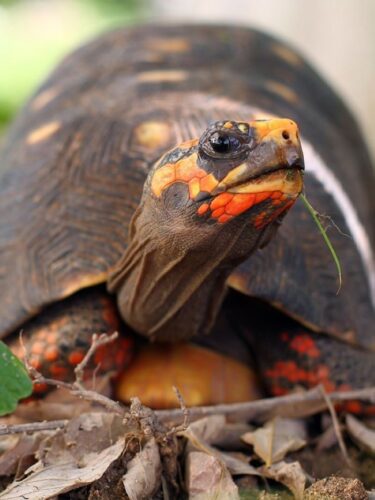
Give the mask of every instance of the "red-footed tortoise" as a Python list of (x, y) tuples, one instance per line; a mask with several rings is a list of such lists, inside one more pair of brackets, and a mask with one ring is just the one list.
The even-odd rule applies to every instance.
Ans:
[[(310, 387), (321, 382), (329, 391), (375, 385), (374, 285), (374, 178), (369, 157), (356, 123), (341, 100), (297, 53), (275, 39), (250, 29), (206, 26), (146, 27), (120, 29), (106, 34), (68, 56), (26, 105), (13, 124), (1, 150), (0, 211), (0, 278), (1, 300), (0, 329), (3, 337), (22, 329), (30, 339), (30, 362), (55, 378), (68, 378), (88, 347), (92, 333), (120, 329), (126, 333), (116, 345), (96, 354), (103, 370), (116, 366), (124, 369), (117, 391), (122, 400), (136, 394), (146, 403), (162, 406), (170, 404), (172, 378), (190, 404), (240, 400), (250, 396), (251, 367), (257, 367), (261, 382), (270, 394), (280, 395), (298, 386)], [(304, 183), (310, 202), (336, 224), (328, 231), (343, 266), (343, 284), (339, 293), (335, 265), (312, 219), (300, 201), (294, 205), (273, 239), (280, 222), (301, 191), (303, 159), (295, 120), (300, 125), (306, 168)], [(139, 345), (137, 357), (127, 369), (132, 337)], [(131, 329), (155, 343), (140, 341)], [(350, 409), (361, 411), (357, 402)]]

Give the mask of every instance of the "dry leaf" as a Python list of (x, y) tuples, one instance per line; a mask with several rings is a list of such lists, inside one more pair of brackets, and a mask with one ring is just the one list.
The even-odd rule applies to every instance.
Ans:
[(48, 466), (36, 471), (21, 481), (12, 483), (4, 492), (0, 493), (0, 500), (19, 500), (19, 498), (44, 500), (56, 495), (66, 492), (92, 482), (100, 478), (110, 465), (114, 461), (120, 456), (124, 448), (125, 439), (123, 436), (113, 445), (98, 453), (92, 453), (86, 456), (85, 462), (79, 468), (75, 462), (67, 463), (62, 463)]
[(179, 434), (188, 439), (188, 444), (186, 448), (186, 453), (193, 451), (202, 451), (217, 458), (227, 466), (230, 472), (234, 475), (250, 474), (251, 475), (260, 475), (255, 468), (249, 464), (245, 463), (241, 460), (232, 456), (227, 453), (217, 450), (206, 442), (194, 432), (194, 427), (191, 425), (183, 432)]
[(346, 424), (347, 430), (350, 435), (356, 443), (360, 445), (364, 450), (372, 454), (375, 454), (375, 431), (370, 429), (352, 415), (348, 414), (346, 417)]
[(36, 433), (32, 435), (23, 434), (19, 436), (14, 446), (3, 453), (0, 457), (0, 476), (16, 476), (16, 478), (22, 476), (26, 469), (35, 462), (35, 454), (39, 447), (40, 441), (46, 437), (46, 433)]
[(261, 429), (245, 434), (241, 437), (246, 443), (254, 446), (254, 450), (257, 455), (264, 460), (267, 466), (268, 466), (283, 459), (286, 454), (290, 451), (295, 451), (303, 447), (306, 443), (305, 438), (306, 438), (305, 423), (299, 420), (280, 418), (276, 418), (266, 423)]
[(263, 466), (260, 470), (264, 476), (284, 484), (293, 494), (297, 500), (302, 500), (305, 488), (306, 476), (299, 462), (295, 462), (287, 463), (283, 461), (271, 465), (270, 467)]
[(159, 489), (161, 482), (161, 473), (162, 469), (158, 445), (157, 444), (154, 438), (151, 438), (143, 448), (127, 465), (127, 471), (123, 478), (123, 482), (125, 490), (130, 500), (144, 500), (152, 497), (153, 494)]
[(196, 437), (208, 444), (211, 444), (220, 437), (222, 431), (226, 424), (226, 420), (225, 416), (221, 415), (214, 415), (212, 416), (204, 417), (190, 424), (189, 427)]
[(190, 500), (209, 500), (213, 499), (232, 500), (239, 500), (239, 496), (238, 489), (225, 465), (216, 457), (202, 452), (193, 451), (188, 454), (186, 462), (186, 471), (185, 475), (186, 481), (186, 486)]
[(135, 430), (128, 424), (125, 426), (120, 416), (106, 412), (99, 413), (86, 413), (72, 419), (65, 428), (58, 430), (51, 439), (46, 439), (42, 444), (38, 453), (38, 458), (42, 459), (44, 465), (54, 465), (60, 463), (68, 463), (73, 461), (79, 465), (85, 458), (87, 454), (99, 452), (115, 443), (119, 437), (125, 436), (127, 432), (132, 432)]

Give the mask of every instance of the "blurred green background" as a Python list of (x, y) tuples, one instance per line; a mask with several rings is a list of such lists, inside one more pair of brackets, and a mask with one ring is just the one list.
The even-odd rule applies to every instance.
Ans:
[(147, 10), (147, 0), (0, 0), (0, 133), (4, 131), (5, 127), (19, 107), (43, 79), (44, 77), (69, 50), (104, 30), (121, 25), (130, 24), (142, 20)]

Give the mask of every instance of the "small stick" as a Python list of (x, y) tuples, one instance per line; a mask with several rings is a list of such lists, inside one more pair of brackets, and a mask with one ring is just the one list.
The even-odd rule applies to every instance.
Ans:
[(15, 434), (26, 432), (37, 432), (51, 430), (55, 430), (60, 428), (64, 428), (68, 424), (69, 420), (54, 420), (52, 421), (48, 421), (28, 423), (22, 424), (4, 425), (0, 425), (0, 436), (4, 435)]
[[(189, 407), (189, 417), (195, 420), (202, 417), (211, 415), (220, 414), (226, 415), (232, 419), (245, 421), (253, 419), (259, 419), (264, 420), (269, 418), (275, 410), (283, 416), (298, 417), (313, 415), (327, 408), (327, 403), (323, 396), (319, 387), (300, 393), (239, 403), (213, 405), (211, 406)], [(338, 392), (330, 393), (329, 398), (332, 403), (355, 399), (369, 402), (375, 405), (375, 386), (363, 389), (343, 392)], [(43, 430), (48, 430), (61, 427), (63, 421), (59, 420), (45, 422), (38, 422), (30, 424), (17, 424), (10, 426), (0, 426), (0, 435), (12, 433), (21, 433), (25, 431), (24, 425), (33, 426), (28, 429), (31, 432)], [(154, 411), (155, 416), (162, 422), (171, 421), (177, 422), (181, 420), (181, 408), (168, 410), (158, 410)], [(309, 408), (304, 411), (296, 412), (296, 405), (309, 403)], [(126, 414), (126, 409), (118, 405), (123, 415)]]
[(342, 434), (339, 421), (337, 415), (336, 411), (329, 396), (325, 390), (324, 386), (320, 385), (319, 387), (327, 406), (330, 413), (336, 437), (341, 451), (347, 465), (351, 468), (353, 468), (353, 464), (349, 456)]
[(99, 335), (94, 333), (92, 336), (92, 341), (91, 345), (81, 362), (76, 366), (74, 371), (76, 379), (75, 384), (80, 387), (82, 387), (84, 374), (84, 371), (97, 349), (102, 346), (112, 342), (119, 337), (117, 331), (110, 335), (104, 334)]
[(190, 414), (190, 412), (186, 405), (182, 395), (178, 388), (176, 386), (172, 386), (180, 405), (180, 409), (184, 417), (182, 424), (178, 425), (179, 426), (174, 426), (168, 431), (167, 436), (171, 434), (175, 434), (178, 432), (182, 432), (186, 430), (189, 424)]
[(173, 385), (173, 389), (176, 395), (179, 402), (182, 413), (184, 416), (184, 420), (181, 426), (184, 428), (180, 430), (186, 430), (189, 424), (190, 413), (188, 408), (186, 406), (185, 402), (181, 393), (177, 387)]

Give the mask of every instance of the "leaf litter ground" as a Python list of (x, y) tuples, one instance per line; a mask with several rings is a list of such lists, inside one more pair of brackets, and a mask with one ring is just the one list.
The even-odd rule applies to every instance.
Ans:
[[(306, 499), (324, 498), (346, 500), (371, 498), (371, 488), (375, 488), (375, 433), (373, 420), (362, 421), (351, 415), (336, 415), (336, 425), (327, 409), (327, 396), (321, 388), (288, 396), (232, 405), (219, 405), (215, 407), (186, 408), (177, 390), (176, 410), (153, 411), (143, 406), (137, 398), (133, 399), (130, 408), (121, 407), (108, 399), (109, 383), (107, 379), (97, 379), (94, 386), (102, 393), (82, 385), (82, 375), (78, 369), (76, 381), (52, 392), (45, 399), (22, 404), (10, 417), (4, 417), (0, 422), (0, 500), (19, 499), (132, 499), (164, 498), (221, 499), (278, 499), (287, 498)], [(375, 388), (345, 394), (330, 395), (328, 400), (335, 402), (355, 396), (365, 401), (375, 402)], [(339, 437), (344, 442), (346, 456), (338, 445)], [(40, 374), (33, 373), (34, 379), (40, 380)]]

